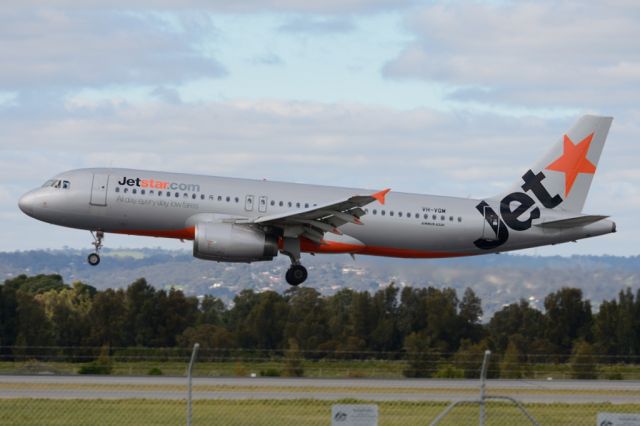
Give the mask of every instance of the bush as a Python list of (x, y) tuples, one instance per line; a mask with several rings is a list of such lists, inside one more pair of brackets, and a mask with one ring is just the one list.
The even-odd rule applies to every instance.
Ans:
[(82, 366), (78, 369), (78, 374), (84, 374), (103, 375), (107, 375), (111, 374), (112, 370), (111, 365), (106, 365), (100, 364), (96, 362), (92, 362), (92, 363)]
[(101, 347), (101, 350), (97, 360), (89, 364), (82, 366), (78, 371), (79, 374), (90, 374), (107, 375), (111, 374), (112, 370), (112, 362), (109, 355), (109, 346), (105, 345)]
[(587, 341), (579, 341), (574, 346), (573, 352), (570, 361), (571, 377), (574, 379), (597, 379), (597, 368), (592, 346)]
[(294, 338), (290, 338), (288, 344), (289, 342), (289, 348), (286, 352), (285, 357), (285, 362), (284, 366), (283, 375), (289, 377), (302, 377), (304, 374), (304, 369), (302, 365), (302, 354), (301, 354), (298, 342)]
[(265, 370), (261, 370), (259, 373), (260, 376), (265, 377), (279, 377), (281, 376), (281, 372), (277, 369), (273, 368), (269, 368)]
[(463, 369), (455, 367), (450, 364), (441, 364), (438, 368), (433, 377), (438, 378), (464, 378), (465, 372)]
[(158, 376), (163, 375), (162, 370), (156, 367), (154, 367), (149, 370), (147, 374), (151, 376)]

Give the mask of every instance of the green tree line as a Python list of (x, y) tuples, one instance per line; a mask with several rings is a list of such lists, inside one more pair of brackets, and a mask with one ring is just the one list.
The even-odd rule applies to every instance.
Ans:
[(578, 356), (606, 355), (602, 362), (637, 362), (640, 352), (640, 291), (635, 296), (629, 288), (620, 292), (615, 299), (604, 301), (596, 314), (578, 288), (563, 288), (544, 297), (544, 312), (531, 307), (525, 300), (503, 307), (485, 323), (480, 322), (483, 312), (480, 298), (468, 287), (460, 297), (453, 288), (400, 288), (392, 284), (374, 293), (344, 289), (330, 296), (323, 296), (311, 287), (293, 288), (285, 292), (242, 290), (228, 307), (214, 296), (191, 297), (176, 289), (158, 290), (141, 278), (124, 289), (98, 290), (79, 281), (67, 286), (60, 275), (19, 275), (0, 284), (0, 346), (5, 354), (17, 347), (57, 346), (62, 347), (128, 347), (187, 348), (197, 341), (204, 350), (241, 348), (248, 351), (285, 351), (293, 348), (307, 358), (316, 359), (339, 354), (344, 358), (366, 358), (385, 353), (387, 358), (408, 359), (407, 377), (429, 375), (427, 366), (442, 358), (456, 359), (476, 372), (486, 348), (500, 355), (505, 371), (516, 371), (524, 359), (545, 362), (563, 362)]

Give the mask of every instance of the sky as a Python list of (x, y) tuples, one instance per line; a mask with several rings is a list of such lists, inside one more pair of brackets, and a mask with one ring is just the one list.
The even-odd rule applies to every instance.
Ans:
[[(195, 0), (82, 1), (56, 0), (44, 2), (26, 0), (1, 2), (0, 13), (0, 251), (71, 247), (90, 249), (90, 233), (45, 224), (23, 215), (16, 206), (20, 195), (58, 173), (72, 168), (108, 166), (370, 188), (466, 197), (488, 197), (509, 188), (585, 112), (615, 117), (584, 211), (593, 214), (609, 214), (618, 224), (617, 234), (524, 252), (539, 255), (605, 254), (637, 255), (640, 230), (636, 224), (640, 203), (640, 105), (640, 4), (632, 0), (596, 1), (492, 1), (322, 0), (252, 0), (231, 2)], [(180, 241), (108, 235), (104, 243), (109, 247), (144, 247), (189, 248)]]

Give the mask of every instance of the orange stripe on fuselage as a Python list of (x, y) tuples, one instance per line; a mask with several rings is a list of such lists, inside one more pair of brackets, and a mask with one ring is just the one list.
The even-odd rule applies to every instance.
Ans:
[(443, 252), (419, 250), (395, 248), (376, 246), (370, 246), (328, 241), (324, 240), (324, 244), (318, 244), (301, 237), (301, 251), (305, 252), (334, 254), (349, 253), (365, 255), (406, 258), (441, 258), (465, 256), (474, 255), (471, 253), (463, 253)]
[(190, 227), (176, 230), (128, 230), (110, 231), (114, 233), (141, 236), (146, 236), (167, 238), (171, 238), (187, 240), (193, 240), (195, 237), (195, 227)]

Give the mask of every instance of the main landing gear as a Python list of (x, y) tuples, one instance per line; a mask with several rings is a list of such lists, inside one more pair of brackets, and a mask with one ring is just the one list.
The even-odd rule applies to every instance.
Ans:
[(285, 274), (285, 278), (288, 284), (294, 286), (298, 286), (306, 280), (308, 275), (306, 268), (300, 264), (300, 242), (298, 238), (285, 237), (283, 240), (283, 253), (290, 257), (292, 264)]
[(95, 248), (95, 252), (90, 254), (87, 258), (88, 263), (92, 266), (96, 266), (100, 263), (100, 259), (99, 252), (103, 245), (102, 241), (104, 237), (104, 231), (96, 231), (95, 233), (91, 230), (91, 234), (94, 240), (92, 244)]
[(299, 264), (292, 264), (290, 268), (287, 271), (285, 276), (286, 280), (289, 284), (293, 286), (297, 286), (302, 283), (307, 279), (308, 274), (306, 269), (303, 265)]

